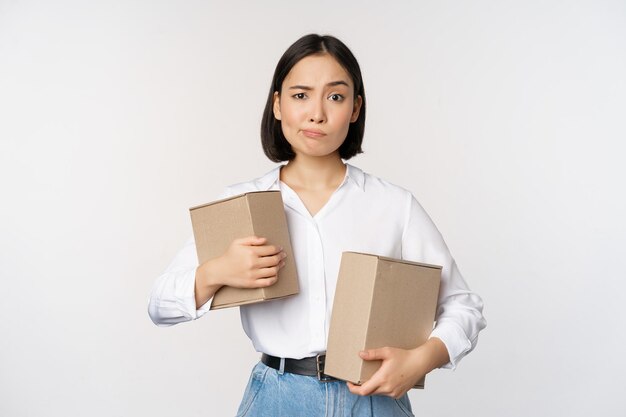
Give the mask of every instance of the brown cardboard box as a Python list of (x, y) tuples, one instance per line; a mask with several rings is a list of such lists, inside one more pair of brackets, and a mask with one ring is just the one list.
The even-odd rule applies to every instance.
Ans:
[(200, 264), (222, 255), (234, 239), (255, 235), (267, 238), (268, 244), (282, 246), (286, 254), (285, 265), (281, 268), (277, 283), (267, 288), (245, 289), (224, 286), (214, 295), (211, 305), (211, 310), (271, 300), (297, 294), (299, 290), (296, 269), (282, 200), (280, 191), (264, 191), (262, 192), (250, 192), (196, 207), (190, 208), (190, 212), (198, 257)]
[[(325, 374), (360, 385), (369, 379), (380, 366), (381, 361), (364, 361), (357, 355), (360, 350), (378, 348), (387, 346), (408, 349), (415, 348), (427, 340), (433, 328), (442, 267), (394, 259), (375, 255), (343, 251), (333, 307), (325, 364)], [(415, 385), (416, 388), (424, 388), (424, 378)]]

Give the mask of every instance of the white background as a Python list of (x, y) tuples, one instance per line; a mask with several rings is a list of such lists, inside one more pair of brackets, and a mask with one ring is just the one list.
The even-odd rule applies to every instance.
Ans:
[(212, 313), (198, 321), (157, 329), (146, 316), (147, 298), (153, 282), (191, 232), (188, 208), (212, 200), (225, 185), (260, 176), (274, 166), (262, 154), (259, 138), (260, 119), (274, 67), (283, 51), (300, 36), (312, 32), (333, 34), (347, 43), (362, 65), (368, 102), (365, 153), (349, 162), (411, 190), (437, 223), (471, 287), (484, 297), (488, 324), (475, 351), (453, 372), (438, 369), (428, 377), (426, 390), (410, 392), (417, 416), (626, 416), (625, 302), (626, 210), (624, 157), (626, 134), (626, 5), (625, 1), (314, 1), (213, 2), (203, 1), (0, 1), (0, 416), (234, 416), (256, 354), (241, 329), (237, 309)]

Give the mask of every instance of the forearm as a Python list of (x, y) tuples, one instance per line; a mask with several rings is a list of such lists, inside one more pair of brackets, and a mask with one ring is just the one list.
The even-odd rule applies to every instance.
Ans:
[(445, 345), (440, 339), (432, 337), (419, 347), (410, 350), (397, 348), (387, 347), (366, 350), (359, 353), (360, 357), (365, 360), (382, 360), (381, 366), (371, 378), (362, 385), (358, 386), (348, 382), (349, 391), (358, 395), (386, 395), (399, 398), (415, 385), (417, 381), (434, 369), (442, 366), (449, 361), (448, 351)]
[(149, 316), (155, 324), (162, 326), (168, 326), (198, 318), (205, 312), (196, 307), (196, 302), (194, 293), (196, 273), (198, 266), (196, 250), (193, 237), (190, 237), (164, 272), (156, 280), (150, 295), (148, 310)]
[(162, 326), (167, 326), (194, 319), (198, 317), (197, 311), (194, 298), (194, 285), (195, 267), (189, 268), (191, 269), (166, 272), (159, 277), (152, 290), (149, 302), (148, 311), (150, 317), (155, 324)]
[(198, 309), (210, 300), (214, 295), (223, 285), (218, 282), (217, 274), (215, 272), (215, 260), (205, 262), (196, 269), (195, 282), (195, 295), (196, 309)]
[(436, 337), (432, 337), (419, 347), (414, 350), (418, 353), (422, 360), (422, 365), (426, 375), (433, 370), (441, 367), (450, 361), (448, 351), (442, 340)]

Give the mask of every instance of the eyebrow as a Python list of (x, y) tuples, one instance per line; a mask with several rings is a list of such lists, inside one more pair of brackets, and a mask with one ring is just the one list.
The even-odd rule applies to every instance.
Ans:
[[(348, 83), (342, 80), (338, 80), (340, 81), (335, 81), (327, 83), (325, 87), (331, 87), (339, 85), (343, 85), (347, 87), (349, 87)], [(308, 91), (313, 90), (313, 87), (302, 85), (296, 85), (289, 87), (290, 91), (292, 89), (299, 89)]]

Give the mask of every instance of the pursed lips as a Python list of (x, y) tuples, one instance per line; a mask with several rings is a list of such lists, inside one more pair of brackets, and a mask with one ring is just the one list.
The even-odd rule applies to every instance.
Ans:
[(311, 129), (305, 129), (301, 130), (302, 134), (308, 137), (314, 138), (318, 138), (326, 135), (323, 131), (319, 130)]

